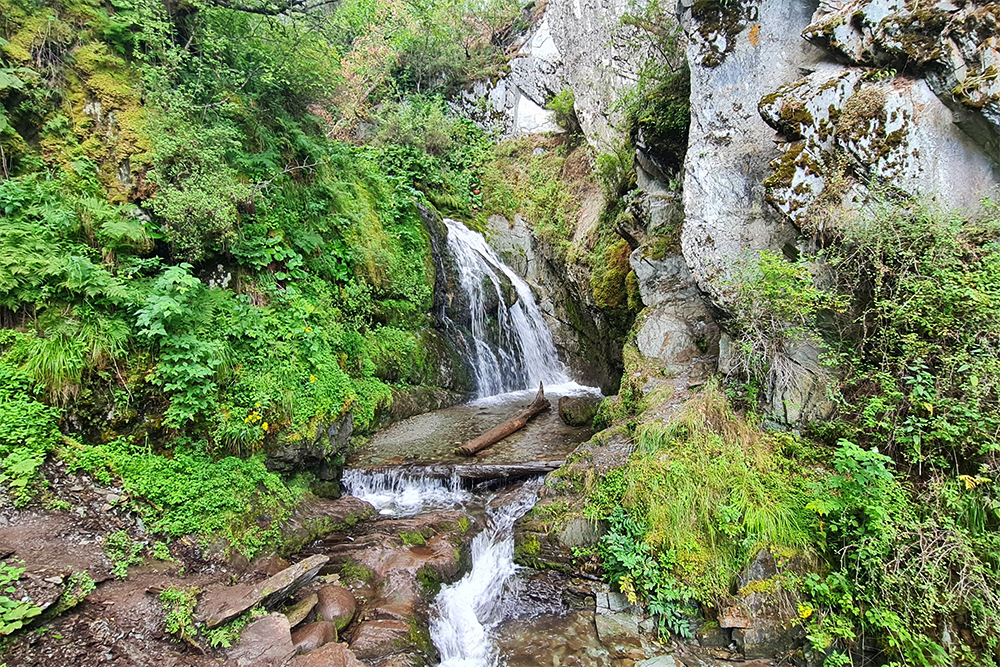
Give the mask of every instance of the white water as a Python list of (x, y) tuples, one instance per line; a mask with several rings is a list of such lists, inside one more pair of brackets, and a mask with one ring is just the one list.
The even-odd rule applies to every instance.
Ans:
[[(522, 389), (537, 389), (539, 383), (558, 384), (569, 381), (541, 312), (527, 283), (502, 262), (481, 234), (469, 229), (459, 222), (446, 218), (449, 249), (459, 271), (460, 282), (469, 304), (474, 372), (477, 380), (477, 393), (480, 398)], [(487, 291), (493, 289), (499, 303), (496, 315), (497, 331), (490, 331), (486, 309)], [(518, 298), (510, 308), (506, 308), (500, 273), (505, 276), (517, 292)]]
[(441, 667), (494, 667), (497, 663), (497, 654), (488, 634), (498, 621), (498, 604), (506, 583), (515, 572), (513, 529), (514, 523), (535, 504), (541, 483), (540, 479), (524, 484), (515, 497), (498, 507), (488, 506), (487, 527), (474, 538), (472, 545), (472, 570), (457, 582), (443, 587), (432, 606), (431, 638), (441, 657)]
[(348, 493), (373, 505), (381, 515), (398, 517), (409, 516), (435, 509), (450, 509), (468, 502), (473, 495), (462, 488), (460, 478), (456, 475), (449, 479), (435, 478), (420, 474), (409, 474), (396, 471), (369, 471), (361, 469), (344, 470), (342, 481)]

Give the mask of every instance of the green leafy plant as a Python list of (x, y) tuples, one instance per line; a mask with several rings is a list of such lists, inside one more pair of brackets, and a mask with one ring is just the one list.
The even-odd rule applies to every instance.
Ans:
[(128, 568), (143, 562), (142, 554), (144, 549), (141, 542), (134, 541), (126, 531), (122, 530), (106, 536), (103, 545), (105, 554), (112, 563), (112, 573), (119, 579), (127, 579)]
[(16, 567), (5, 561), (0, 563), (0, 635), (8, 635), (20, 629), (41, 613), (42, 609), (31, 603), (13, 599), (8, 596), (16, 592), (16, 583), (24, 571), (24, 567)]
[(186, 643), (193, 644), (197, 631), (194, 622), (193, 615), (200, 589), (193, 587), (186, 589), (177, 588), (172, 585), (160, 593), (159, 598), (163, 604), (165, 613), (165, 628), (167, 633)]

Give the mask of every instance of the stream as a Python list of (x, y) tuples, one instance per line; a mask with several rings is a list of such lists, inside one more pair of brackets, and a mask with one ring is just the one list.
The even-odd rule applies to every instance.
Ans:
[[(412, 417), (382, 430), (349, 454), (342, 482), (346, 492), (373, 505), (381, 518), (367, 532), (325, 545), (331, 555), (370, 544), (358, 558), (381, 573), (381, 583), (370, 594), (374, 622), (389, 627), (401, 599), (413, 600), (412, 586), (399, 577), (402, 567), (423, 571), (432, 562), (445, 562), (453, 548), (440, 533), (401, 553), (400, 547), (386, 547), (385, 535), (411, 535), (430, 526), (473, 524), (479, 529), (466, 545), (471, 555), (463, 576), (442, 586), (427, 609), (430, 637), (444, 667), (487, 667), (550, 664), (611, 665), (597, 639), (593, 618), (568, 609), (563, 600), (564, 582), (514, 564), (514, 523), (534, 506), (546, 472), (556, 469), (593, 431), (564, 424), (555, 408), (561, 396), (600, 396), (600, 391), (570, 381), (529, 286), (501, 261), (482, 236), (451, 220), (446, 220), (449, 247), (469, 309), (469, 325), (461, 333), (477, 383), (477, 398), (469, 403)], [(517, 413), (532, 400), (540, 382), (554, 407), (532, 420), (526, 427), (470, 459), (455, 454), (456, 447)], [(516, 291), (516, 300), (507, 307), (504, 288)], [(568, 646), (575, 646), (571, 662), (561, 661)], [(489, 313), (487, 303), (500, 304)], [(392, 561), (395, 571), (381, 567)]]

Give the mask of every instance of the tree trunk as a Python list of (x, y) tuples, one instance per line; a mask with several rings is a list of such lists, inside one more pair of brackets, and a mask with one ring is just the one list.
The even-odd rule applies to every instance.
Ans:
[(505, 421), (474, 439), (467, 442), (454, 451), (458, 454), (469, 456), (474, 455), (478, 452), (489, 447), (524, 427), (532, 418), (551, 407), (551, 403), (544, 396), (544, 389), (541, 383), (538, 392), (532, 404), (513, 417)]

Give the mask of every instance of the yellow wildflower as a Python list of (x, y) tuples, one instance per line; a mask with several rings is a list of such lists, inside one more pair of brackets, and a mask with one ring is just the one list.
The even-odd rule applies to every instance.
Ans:
[(315, 375), (311, 374), (309, 380), (310, 383), (314, 383), (316, 382), (318, 378)]
[(266, 432), (268, 429), (268, 422), (264, 421), (262, 425), (262, 429)]

